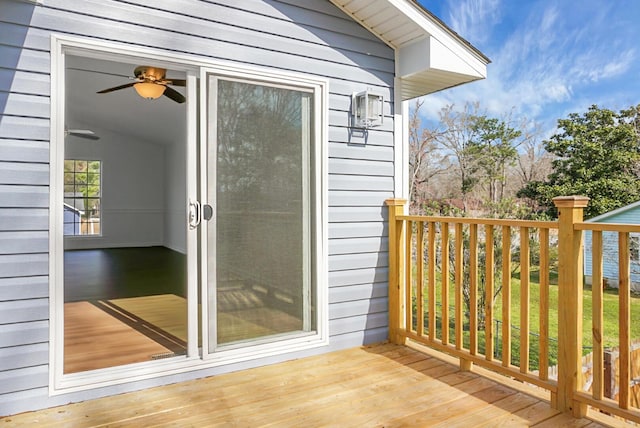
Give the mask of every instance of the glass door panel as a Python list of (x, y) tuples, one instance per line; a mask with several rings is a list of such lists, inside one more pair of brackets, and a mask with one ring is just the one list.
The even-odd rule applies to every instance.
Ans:
[(208, 128), (209, 143), (207, 151), (207, 199), (214, 208), (213, 218), (207, 229), (207, 275), (209, 353), (222, 346), (266, 342), (315, 330), (312, 314), (313, 300), (311, 281), (310, 203), (311, 127), (313, 93), (295, 88), (210, 76), (208, 83)]

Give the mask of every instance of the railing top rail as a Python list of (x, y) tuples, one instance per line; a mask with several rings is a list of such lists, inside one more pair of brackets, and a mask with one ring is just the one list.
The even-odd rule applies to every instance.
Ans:
[[(403, 215), (395, 217), (400, 220), (430, 222), (451, 223), (473, 224), (482, 225), (506, 226), (521, 227), (525, 227), (549, 229), (558, 229), (558, 221), (535, 221), (529, 220), (507, 219), (476, 218), (470, 217), (458, 217), (436, 216)], [(640, 226), (638, 226), (638, 230), (640, 231)]]
[(598, 223), (583, 222), (579, 223), (574, 223), (574, 230), (597, 231), (626, 232), (636, 233), (640, 233), (640, 225), (625, 224), (613, 223)]

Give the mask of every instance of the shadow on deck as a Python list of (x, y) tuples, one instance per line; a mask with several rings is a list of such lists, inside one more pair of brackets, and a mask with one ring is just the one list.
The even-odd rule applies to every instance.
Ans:
[(361, 347), (244, 371), (170, 385), (8, 417), (0, 421), (2, 426), (92, 427), (97, 426), (169, 426), (314, 427), (321, 426), (354, 427), (444, 426), (448, 427), (517, 426), (557, 427), (568, 426), (617, 426), (616, 421), (590, 414), (590, 419), (574, 419), (551, 408), (540, 392), (508, 380), (500, 381), (477, 372), (462, 372), (443, 355), (390, 344)]

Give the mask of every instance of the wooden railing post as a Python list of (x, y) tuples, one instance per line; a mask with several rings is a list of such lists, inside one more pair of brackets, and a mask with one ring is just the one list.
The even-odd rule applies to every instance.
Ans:
[(581, 359), (582, 349), (583, 285), (583, 235), (581, 230), (575, 230), (574, 225), (583, 221), (583, 208), (587, 206), (589, 198), (581, 196), (554, 197), (553, 201), (558, 211), (558, 323), (559, 327), (558, 336), (558, 389), (557, 396), (552, 398), (552, 404), (559, 410), (565, 412), (572, 412), (575, 417), (582, 417), (586, 415), (587, 405), (574, 400), (574, 393), (582, 387), (582, 363)]
[(389, 243), (389, 268), (388, 301), (389, 327), (389, 342), (397, 344), (405, 344), (405, 337), (402, 333), (406, 328), (405, 310), (404, 306), (405, 298), (405, 247), (406, 231), (405, 222), (401, 220), (397, 220), (397, 216), (403, 215), (407, 201), (404, 199), (389, 199), (385, 201), (389, 209), (388, 223)]

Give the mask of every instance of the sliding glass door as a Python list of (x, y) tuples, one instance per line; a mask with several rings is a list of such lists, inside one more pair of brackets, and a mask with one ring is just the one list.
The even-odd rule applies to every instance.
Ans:
[(312, 260), (314, 255), (313, 222), (313, 154), (314, 92), (307, 88), (206, 73), (206, 113), (204, 117), (207, 139), (204, 149), (205, 219), (203, 241), (206, 262), (203, 271), (206, 305), (204, 328), (209, 354), (219, 350), (271, 342), (316, 332), (316, 301)]

